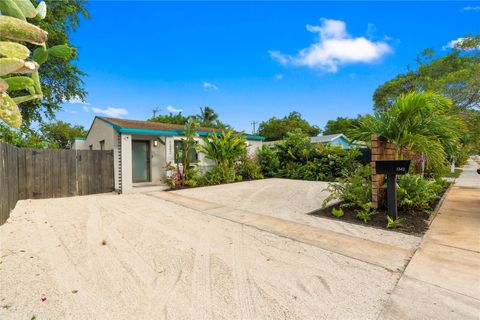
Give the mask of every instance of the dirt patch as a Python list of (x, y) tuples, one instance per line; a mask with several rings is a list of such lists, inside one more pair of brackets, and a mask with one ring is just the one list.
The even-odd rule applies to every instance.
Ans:
[(422, 235), (428, 230), (428, 224), (429, 214), (425, 212), (411, 212), (399, 211), (398, 216), (404, 219), (403, 222), (404, 226), (400, 228), (392, 229), (387, 228), (387, 213), (384, 209), (377, 210), (377, 213), (369, 221), (365, 223), (357, 217), (357, 210), (350, 208), (342, 208), (344, 212), (344, 216), (337, 218), (332, 215), (332, 209), (340, 209), (341, 203), (335, 205), (310, 213), (310, 215), (329, 219), (367, 226), (388, 230), (390, 231), (406, 233), (416, 235)]

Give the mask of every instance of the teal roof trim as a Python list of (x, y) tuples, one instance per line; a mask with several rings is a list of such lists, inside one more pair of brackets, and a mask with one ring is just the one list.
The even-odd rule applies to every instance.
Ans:
[[(152, 135), (175, 136), (180, 135), (184, 135), (184, 130), (155, 130), (151, 129), (131, 128), (127, 128), (119, 126), (107, 120), (100, 117), (94, 117), (112, 126), (117, 132), (124, 133), (137, 134)], [(248, 135), (242, 135), (248, 140), (254, 140), (261, 141), (266, 139), (262, 136)], [(198, 136), (208, 136), (212, 132), (197, 131)], [(222, 133), (218, 132), (215, 134), (219, 135)]]
[(74, 138), (74, 140), (86, 140), (86, 138), (79, 137), (75, 137), (77, 138)]

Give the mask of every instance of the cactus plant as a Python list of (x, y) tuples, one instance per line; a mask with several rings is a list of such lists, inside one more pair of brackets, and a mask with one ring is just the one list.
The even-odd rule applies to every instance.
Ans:
[(14, 91), (27, 89), (34, 86), (34, 81), (29, 77), (21, 76), (18, 76), (14, 77), (10, 77), (3, 80), (7, 85), (9, 89), (9, 90)]
[(9, 87), (8, 83), (3, 79), (0, 78), (0, 93), (2, 93), (6, 92), (6, 91)]
[(11, 58), (25, 59), (30, 55), (30, 51), (26, 46), (13, 42), (4, 41), (0, 41), (0, 56)]
[[(47, 11), (45, 2), (40, 2), (36, 8), (29, 0), (0, 0), (0, 32), (2, 40), (0, 44), (0, 77), (0, 119), (13, 127), (19, 127), (21, 123), (21, 115), (17, 104), (32, 100), (39, 99), (43, 97), (38, 69), (45, 63), (50, 55), (55, 57), (67, 59), (73, 54), (73, 49), (67, 45), (59, 45), (47, 48), (46, 44), (48, 33), (35, 25), (27, 22), (27, 18), (36, 20), (45, 18)], [(31, 51), (23, 44), (15, 42), (26, 42), (41, 46), (33, 52), (32, 60), (28, 60)], [(12, 91), (23, 91), (27, 91), (29, 95), (11, 97), (7, 92)], [(27, 74), (24, 76), (11, 76), (14, 74)]]
[(16, 128), (20, 126), (22, 121), (21, 115), (17, 105), (15, 102), (7, 93), (4, 92), (0, 94), (0, 118), (9, 125)]
[(0, 18), (0, 30), (3, 38), (19, 41), (23, 41), (38, 45), (43, 45), (46, 41), (48, 36), (47, 32), (32, 24), (13, 17), (2, 15)]
[(26, 18), (33, 18), (37, 15), (37, 11), (35, 7), (30, 1), (31, 0), (14, 0), (14, 1), (17, 6), (21, 11)]

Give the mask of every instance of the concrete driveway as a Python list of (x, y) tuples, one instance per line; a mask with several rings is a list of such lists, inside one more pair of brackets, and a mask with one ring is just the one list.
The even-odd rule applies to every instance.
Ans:
[(115, 195), (111, 194), (55, 199), (20, 201), (6, 224), (0, 227), (1, 260), (0, 269), (0, 319), (96, 319), (377, 319), (411, 255), (418, 238), (396, 234), (380, 241), (380, 230), (356, 228), (333, 221), (307, 216), (307, 212), (317, 209), (325, 196), (323, 183), (274, 179), (172, 192), (159, 192), (147, 194)]

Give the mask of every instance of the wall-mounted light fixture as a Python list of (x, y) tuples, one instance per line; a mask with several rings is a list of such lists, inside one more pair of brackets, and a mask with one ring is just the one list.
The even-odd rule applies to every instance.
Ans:
[(154, 140), (153, 144), (155, 148), (156, 147), (158, 146), (158, 140)]

